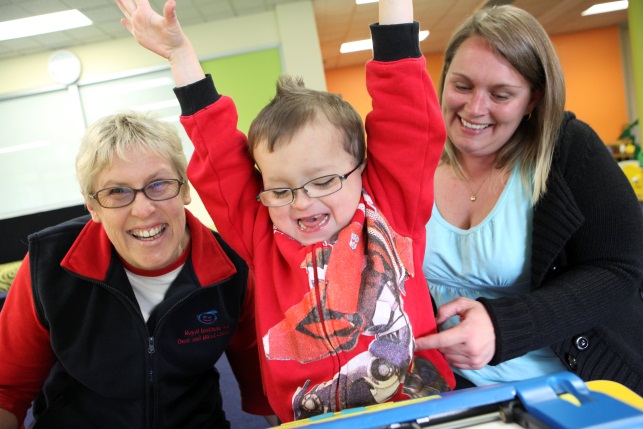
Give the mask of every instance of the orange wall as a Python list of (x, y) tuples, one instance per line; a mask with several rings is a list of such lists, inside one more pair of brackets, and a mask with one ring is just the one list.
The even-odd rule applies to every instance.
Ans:
[[(574, 112), (578, 118), (588, 123), (606, 143), (616, 140), (627, 123), (627, 116), (624, 79), (620, 52), (619, 31), (617, 27), (607, 27), (599, 29), (556, 36), (552, 38), (564, 71), (567, 89), (566, 109)], [(342, 94), (345, 100), (351, 103), (364, 119), (370, 108), (370, 98), (366, 90), (363, 65), (326, 71), (327, 91)], [(427, 69), (437, 88), (443, 60), (443, 54), (427, 54)]]
[(588, 123), (605, 142), (616, 141), (628, 122), (625, 84), (618, 27), (605, 28), (551, 37), (555, 46), (565, 74), (567, 90), (566, 109), (574, 112), (578, 118)]

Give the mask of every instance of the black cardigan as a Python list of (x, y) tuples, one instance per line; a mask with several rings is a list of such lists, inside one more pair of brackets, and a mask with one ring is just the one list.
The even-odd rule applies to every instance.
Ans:
[(568, 369), (587, 381), (600, 379), (617, 381), (643, 396), (643, 216), (632, 187), (618, 165), (594, 131), (567, 111), (562, 126), (545, 195), (534, 208), (532, 243), (532, 293), (496, 299), (479, 298), (492, 318), (496, 335), (496, 352), (490, 364), (495, 365), (539, 348), (550, 346)]

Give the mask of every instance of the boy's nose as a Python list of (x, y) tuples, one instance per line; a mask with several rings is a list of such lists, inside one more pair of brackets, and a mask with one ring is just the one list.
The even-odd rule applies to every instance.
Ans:
[(312, 202), (313, 198), (308, 195), (304, 188), (300, 188), (295, 190), (294, 191), (294, 200), (292, 204), (298, 208), (304, 207), (308, 207)]

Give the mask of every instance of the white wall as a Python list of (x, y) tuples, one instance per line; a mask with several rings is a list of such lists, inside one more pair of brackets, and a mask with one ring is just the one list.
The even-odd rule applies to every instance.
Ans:
[[(312, 2), (311, 0), (277, 5), (274, 11), (191, 26), (184, 28), (201, 60), (255, 51), (271, 47), (279, 47), (282, 59), (282, 68), (284, 73), (302, 76), (309, 87), (322, 90), (326, 89), (325, 79)], [(69, 48), (81, 59), (82, 71), (78, 85), (104, 81), (123, 76), (131, 76), (147, 71), (167, 68), (167, 61), (139, 46), (131, 36), (123, 39)], [(47, 63), (52, 52), (39, 54), (0, 61), (0, 110), (4, 101), (14, 101), (23, 96), (63, 88), (50, 78), (47, 71)], [(0, 118), (0, 129), (13, 129), (10, 135), (0, 134), (0, 149), (24, 140), (17, 135), (23, 127), (37, 127), (39, 122), (48, 119), (24, 115)], [(16, 163), (28, 174), (38, 152), (32, 150), (20, 155), (12, 154), (11, 163)], [(193, 201), (189, 208), (205, 223), (211, 223), (197, 195), (193, 192)], [(67, 128), (64, 132), (75, 140), (79, 137), (77, 130), (71, 134)], [(13, 127), (3, 127), (3, 121), (13, 120)], [(47, 106), (53, 115), (56, 105)], [(15, 126), (16, 117), (25, 123)], [(77, 145), (70, 145), (74, 152)], [(66, 112), (73, 115), (78, 112)]]
[[(258, 50), (270, 46), (280, 46), (282, 50), (284, 72), (302, 76), (309, 87), (322, 90), (326, 89), (323, 66), (314, 16), (312, 0), (277, 5), (275, 11), (201, 24), (184, 28), (185, 32), (190, 38), (199, 57), (204, 60), (222, 56)], [(166, 66), (165, 60), (139, 46), (132, 37), (102, 43), (79, 46), (71, 49), (81, 60), (83, 68), (80, 81), (101, 79), (116, 74), (154, 66)], [(47, 62), (52, 52), (44, 53), (0, 61), (0, 96), (56, 86), (55, 82), (47, 75)]]

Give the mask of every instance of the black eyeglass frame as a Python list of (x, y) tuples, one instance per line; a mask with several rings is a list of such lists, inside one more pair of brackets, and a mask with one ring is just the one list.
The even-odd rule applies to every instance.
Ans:
[[(180, 194), (181, 188), (185, 183), (185, 181), (177, 179), (159, 179), (151, 182), (146, 185), (142, 188), (137, 189), (125, 186), (117, 186), (113, 187), (103, 188), (97, 191), (93, 194), (89, 194), (89, 197), (96, 201), (101, 207), (109, 209), (113, 209), (125, 207), (132, 204), (135, 201), (137, 193), (142, 192), (145, 196), (145, 197), (152, 201), (165, 201), (174, 198)], [(117, 206), (107, 206), (103, 205), (98, 197), (98, 194), (104, 191), (114, 190), (112, 189), (125, 189), (129, 190), (133, 192), (133, 196), (131, 201), (126, 204)], [(173, 182), (178, 183), (179, 186), (175, 195), (166, 198), (156, 199), (151, 197), (146, 193), (145, 189), (159, 182)]]
[[(364, 163), (364, 159), (357, 164), (357, 166), (347, 173), (343, 175), (334, 174), (322, 176), (308, 181), (300, 187), (294, 188), (281, 187), (266, 189), (263, 190), (256, 195), (255, 199), (266, 207), (281, 207), (292, 204), (295, 200), (297, 190), (302, 190), (311, 198), (321, 198), (339, 192), (343, 187), (343, 182)], [(333, 177), (336, 176), (340, 179), (340, 186), (337, 190), (321, 196), (310, 196), (305, 186), (311, 183), (327, 177)], [(263, 193), (275, 191), (276, 190), (290, 191), (291, 195), (290, 201), (286, 203), (278, 205), (269, 205), (264, 204), (260, 197)]]

